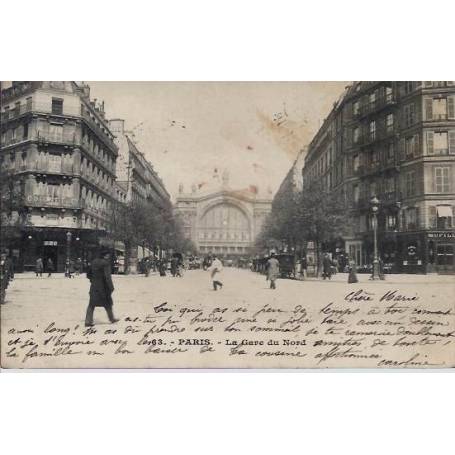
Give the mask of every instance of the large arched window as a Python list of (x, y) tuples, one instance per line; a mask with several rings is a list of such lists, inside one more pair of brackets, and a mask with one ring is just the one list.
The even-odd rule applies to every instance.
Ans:
[(209, 209), (202, 217), (199, 224), (199, 238), (211, 239), (228, 240), (240, 239), (243, 241), (250, 241), (250, 223), (245, 213), (235, 205), (223, 203), (215, 206)]

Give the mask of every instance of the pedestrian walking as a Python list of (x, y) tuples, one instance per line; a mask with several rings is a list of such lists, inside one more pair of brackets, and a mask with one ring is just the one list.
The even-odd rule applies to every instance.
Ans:
[(279, 276), (280, 272), (279, 267), (279, 262), (277, 258), (275, 257), (275, 253), (272, 253), (270, 258), (268, 259), (267, 264), (267, 278), (270, 282), (270, 289), (276, 289), (276, 281)]
[(65, 277), (69, 278), (73, 278), (73, 264), (71, 260), (69, 259), (68, 259), (65, 264)]
[(36, 277), (40, 276), (41, 278), (42, 276), (43, 271), (44, 267), (43, 260), (40, 256), (36, 259), (35, 268)]
[(16, 260), (15, 256), (7, 256), (7, 259), (6, 259), (8, 263), (10, 275), (10, 281), (14, 280), (15, 266)]
[(306, 256), (304, 255), (301, 259), (301, 269), (302, 279), (306, 279), (307, 277), (307, 272), (308, 264)]
[(179, 259), (177, 265), (176, 276), (182, 278), (184, 273), (184, 269), (185, 267), (184, 263), (182, 259)]
[(162, 277), (166, 276), (167, 262), (166, 260), (162, 259), (158, 261), (158, 267), (160, 276)]
[(47, 259), (46, 266), (46, 270), (48, 274), (48, 277), (51, 277), (52, 273), (54, 270), (54, 264), (51, 258), (50, 257)]
[(220, 260), (214, 255), (212, 260), (211, 265), (208, 270), (209, 270), (211, 278), (214, 291), (217, 291), (218, 287), (222, 288), (223, 284), (220, 280), (220, 276), (222, 275), (223, 267), (223, 266)]
[(144, 269), (145, 277), (149, 277), (151, 268), (151, 260), (150, 258), (146, 258), (144, 261)]
[(170, 263), (171, 269), (171, 273), (173, 277), (176, 277), (177, 273), (178, 263), (178, 258), (174, 256), (171, 259)]
[(328, 253), (325, 253), (323, 259), (323, 279), (325, 280), (327, 277), (330, 281), (332, 274), (332, 262)]
[(379, 257), (378, 262), (379, 270), (379, 274), (380, 280), (385, 280), (384, 267), (384, 263), (381, 257)]
[(8, 260), (6, 251), (2, 251), (0, 254), (0, 304), (4, 304), (6, 296), (6, 289), (8, 288), (11, 277), (10, 263)]
[(77, 258), (75, 262), (75, 271), (76, 275), (80, 275), (80, 274), (83, 270), (83, 263), (81, 258)]
[(349, 268), (348, 283), (357, 283), (358, 281), (357, 273), (357, 269), (355, 261), (352, 259), (351, 259), (348, 266)]
[(87, 277), (90, 281), (89, 302), (86, 313), (85, 323), (85, 327), (94, 326), (93, 317), (94, 311), (96, 307), (104, 307), (111, 323), (118, 322), (113, 313), (113, 303), (112, 294), (114, 290), (114, 286), (112, 281), (110, 257), (110, 253), (109, 250), (102, 250), (98, 252), (97, 258), (92, 261), (90, 269), (87, 272)]

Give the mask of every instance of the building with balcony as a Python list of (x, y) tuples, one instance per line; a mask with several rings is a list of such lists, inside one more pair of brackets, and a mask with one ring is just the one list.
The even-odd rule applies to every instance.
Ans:
[(139, 150), (134, 141), (134, 134), (125, 130), (125, 121), (122, 119), (111, 119), (109, 123), (110, 128), (115, 137), (114, 140), (118, 148), (118, 156), (116, 169), (118, 182), (127, 189), (127, 201), (138, 200), (146, 200), (159, 207), (171, 205), (170, 196), (162, 180), (152, 165)]
[(115, 195), (114, 186), (118, 150), (104, 113), (104, 104), (90, 99), (90, 90), (87, 85), (74, 82), (45, 81), (41, 82), (13, 82), (11, 86), (2, 85), (1, 96), (1, 116), (0, 133), (1, 137), (0, 168), (2, 179), (12, 178), (20, 188), (26, 221), (16, 233), (16, 240), (9, 246), (15, 258), (17, 270), (33, 269), (37, 256), (52, 259), (58, 271), (64, 270), (68, 247), (72, 257), (88, 257), (92, 248), (96, 246), (100, 237), (105, 236), (109, 226), (110, 209)]
[[(134, 141), (134, 134), (125, 130), (125, 121), (122, 119), (112, 119), (109, 123), (110, 128), (115, 137), (114, 141), (118, 148), (117, 169), (117, 189), (121, 188), (124, 192), (123, 202), (128, 203), (136, 201), (141, 201), (145, 203), (149, 203), (160, 209), (171, 208), (171, 202), (170, 195), (166, 189), (162, 180), (152, 165), (145, 157), (143, 153), (139, 150)], [(138, 260), (153, 254), (153, 252), (147, 248), (142, 246), (136, 246), (128, 253), (129, 261), (129, 269), (130, 273), (136, 273)], [(121, 190), (118, 195), (122, 194)]]
[(184, 225), (184, 235), (194, 242), (200, 254), (205, 255), (212, 253), (224, 258), (230, 258), (247, 257), (250, 253), (256, 237), (259, 233), (265, 220), (271, 209), (271, 193), (262, 194), (257, 186), (252, 186), (238, 190), (231, 189), (229, 185), (229, 177), (227, 171), (224, 171), (221, 183), (217, 179), (212, 182), (198, 185), (193, 185), (190, 192), (185, 192), (182, 184), (179, 189), (179, 193), (174, 207), (177, 214), (181, 215)]
[(347, 88), (341, 99), (337, 102), (310, 145), (302, 174), (304, 184), (312, 179), (321, 179), (330, 190), (343, 192), (354, 222), (350, 233), (342, 239), (338, 248), (354, 258), (358, 265), (371, 264), (373, 251), (372, 217), (370, 201), (374, 195), (380, 200), (378, 223), (379, 252), (384, 262), (397, 272), (440, 273), (455, 271), (455, 236), (453, 223), (455, 214), (455, 111), (455, 81), (398, 82), (372, 81), (354, 83)]

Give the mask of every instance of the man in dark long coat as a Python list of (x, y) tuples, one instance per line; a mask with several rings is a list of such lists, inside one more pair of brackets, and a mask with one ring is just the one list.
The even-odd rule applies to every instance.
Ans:
[(48, 273), (48, 277), (51, 277), (52, 273), (54, 270), (54, 264), (51, 258), (50, 257), (47, 259), (46, 266), (46, 270)]
[(111, 323), (115, 323), (119, 320), (115, 318), (113, 311), (113, 303), (112, 294), (114, 290), (111, 273), (110, 259), (110, 255), (109, 251), (101, 251), (99, 257), (98, 257), (92, 261), (91, 266), (87, 272), (87, 278), (89, 278), (91, 283), (89, 292), (90, 298), (86, 314), (85, 325), (86, 327), (93, 326), (93, 315), (95, 307), (104, 307)]
[(325, 253), (323, 259), (323, 278), (324, 280), (327, 278), (331, 279), (332, 273), (332, 262), (328, 253)]

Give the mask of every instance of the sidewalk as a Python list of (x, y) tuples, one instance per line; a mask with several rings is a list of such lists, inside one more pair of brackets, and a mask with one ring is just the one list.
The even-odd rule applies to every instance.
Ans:
[[(370, 274), (357, 274), (357, 277), (360, 283), (412, 283), (426, 283), (430, 284), (441, 283), (451, 283), (455, 284), (455, 275), (421, 274), (385, 274), (385, 280), (370, 280)], [(348, 282), (348, 273), (340, 273), (333, 274), (330, 280), (329, 279), (323, 280), (322, 277), (309, 277), (303, 280), (298, 280), (303, 282), (307, 281), (316, 282), (314, 281), (337, 282)]]
[[(42, 277), (37, 277), (35, 272), (22, 272), (20, 273), (16, 272), (14, 278), (15, 279), (57, 279), (61, 279), (66, 278), (64, 272), (53, 272), (51, 276), (52, 277), (48, 277), (47, 273), (43, 272)], [(120, 274), (114, 274), (111, 276), (116, 277), (140, 277), (145, 278), (145, 274), (132, 274), (128, 275)], [(82, 278), (86, 279), (86, 273), (84, 272), (79, 275), (72, 273), (72, 279)], [(157, 272), (150, 272), (149, 276), (157, 276), (160, 274)]]
[[(455, 275), (421, 274), (385, 274), (385, 280), (370, 280), (370, 274), (356, 274), (360, 283), (406, 283), (415, 284), (420, 283), (424, 284), (451, 283), (455, 284)], [(347, 283), (348, 279), (348, 273), (336, 273), (329, 279), (323, 280), (322, 277), (309, 277), (303, 280), (299, 279), (292, 280), (292, 281), (311, 282), (324, 282), (328, 283), (333, 282), (340, 283), (342, 282)], [(15, 273), (15, 279), (39, 279), (43, 280), (56, 279), (66, 279), (64, 273), (53, 273), (49, 278), (45, 272), (42, 277), (36, 277), (35, 272)], [(132, 274), (128, 275), (120, 274), (114, 274), (115, 279), (130, 278), (147, 279), (144, 274)], [(86, 274), (82, 273), (79, 275), (72, 274), (72, 279), (86, 279)], [(160, 275), (158, 272), (150, 272), (149, 278)], [(172, 278), (169, 273), (161, 279)], [(259, 274), (256, 272), (248, 272), (248, 273)]]

